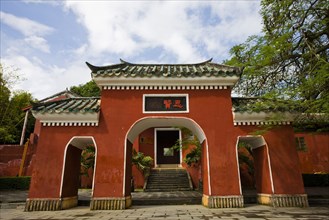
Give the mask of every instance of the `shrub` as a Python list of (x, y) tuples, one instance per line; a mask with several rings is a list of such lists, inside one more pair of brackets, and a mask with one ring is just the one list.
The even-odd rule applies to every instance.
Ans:
[(31, 177), (29, 176), (25, 176), (23, 177), (0, 177), (0, 190), (28, 190), (30, 185)]

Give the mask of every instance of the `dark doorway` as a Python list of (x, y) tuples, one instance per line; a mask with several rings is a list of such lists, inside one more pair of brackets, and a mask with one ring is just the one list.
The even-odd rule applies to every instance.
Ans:
[(156, 130), (156, 156), (157, 164), (180, 164), (180, 151), (179, 151), (172, 149), (172, 148), (180, 137), (180, 133), (179, 130)]

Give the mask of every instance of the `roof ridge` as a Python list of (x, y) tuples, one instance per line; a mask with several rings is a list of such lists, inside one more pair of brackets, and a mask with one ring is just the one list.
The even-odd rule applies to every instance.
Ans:
[(58, 92), (52, 95), (47, 97), (37, 101), (39, 102), (43, 102), (47, 100), (51, 99), (62, 94), (69, 93), (70, 93), (78, 97), (80, 97), (79, 95), (74, 92), (73, 92), (67, 88), (65, 90)]
[(98, 99), (101, 97), (99, 96), (93, 96), (89, 97), (73, 97), (65, 99), (65, 100), (70, 99)]
[(145, 66), (158, 66), (167, 65), (174, 66), (191, 65), (201, 65), (206, 63), (210, 63), (211, 62), (213, 58), (208, 59), (208, 60), (196, 63), (188, 63), (182, 64), (184, 63), (177, 64), (161, 63), (156, 64), (154, 63), (148, 63), (150, 64), (142, 63), (144, 64), (134, 63), (128, 62), (120, 58), (121, 65), (122, 64), (134, 65)]
[[(179, 66), (199, 65), (202, 65), (207, 63), (211, 63), (211, 62), (213, 58), (208, 59), (208, 60), (197, 63), (176, 64), (160, 63), (158, 64), (145, 64), (147, 63), (141, 64), (128, 62), (120, 58), (120, 63), (103, 66), (99, 66), (93, 65), (86, 61), (86, 64), (92, 72), (105, 69), (110, 67), (114, 67), (124, 65), (141, 66)], [(213, 64), (231, 67), (226, 65), (214, 63)]]
[(35, 106), (50, 105), (54, 103), (58, 103), (67, 101), (72, 100), (87, 99), (100, 99), (100, 97), (70, 97), (68, 98), (57, 100), (46, 102), (39, 102), (41, 101), (32, 104), (33, 108)]

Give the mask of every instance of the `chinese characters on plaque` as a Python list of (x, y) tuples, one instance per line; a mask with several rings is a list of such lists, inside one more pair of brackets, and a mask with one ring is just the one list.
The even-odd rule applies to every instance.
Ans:
[(188, 108), (187, 107), (187, 97), (185, 96), (145, 96), (144, 107), (145, 112), (187, 112)]

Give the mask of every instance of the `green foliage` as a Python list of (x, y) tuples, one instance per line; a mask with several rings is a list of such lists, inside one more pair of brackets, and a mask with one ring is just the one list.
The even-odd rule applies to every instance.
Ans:
[(180, 127), (181, 130), (183, 134), (183, 136), (182, 140), (177, 140), (174, 146), (172, 146), (173, 149), (178, 151), (181, 149), (186, 149), (190, 147), (193, 147), (191, 151), (185, 156), (184, 161), (188, 166), (196, 165), (197, 166), (201, 160), (201, 156), (202, 152), (201, 144), (197, 137), (188, 129), (184, 127)]
[(81, 167), (83, 167), (81, 175), (89, 176), (88, 175), (88, 170), (90, 169), (94, 169), (95, 159), (95, 147), (93, 146), (88, 146), (82, 150), (80, 162)]
[(0, 177), (0, 190), (28, 190), (30, 185), (31, 177), (27, 176), (23, 176), (25, 177)]
[(245, 164), (248, 168), (248, 172), (252, 177), (254, 174), (254, 165), (252, 157), (252, 150), (251, 145), (244, 141), (239, 141), (238, 146), (239, 153), (238, 154), (239, 165), (241, 166)]
[(201, 157), (202, 151), (200, 146), (195, 146), (186, 156), (184, 159), (184, 162), (190, 167), (194, 165), (198, 165), (201, 159)]
[(328, 132), (329, 130), (329, 114), (299, 114), (298, 116), (297, 114), (295, 121), (293, 125), (295, 131), (300, 131), (319, 132)]
[(247, 41), (239, 45), (234, 46), (230, 51), (232, 58), (225, 63), (228, 64), (245, 68), (239, 82), (235, 88), (235, 92), (245, 96), (262, 96), (266, 95), (269, 98), (281, 98), (297, 104), (302, 112), (311, 113), (329, 113), (329, 31), (329, 13), (328, 2), (323, 0), (287, 0), (283, 1), (271, 0), (263, 0), (261, 3), (261, 13), (264, 25), (262, 36), (250, 36)]
[(78, 86), (74, 86), (70, 88), (70, 92), (71, 91), (83, 97), (99, 97), (100, 95), (100, 89), (94, 81), (90, 81), (85, 84), (82, 84)]
[[(22, 129), (24, 123), (25, 113), (22, 109), (31, 105), (34, 100), (31, 94), (23, 91), (19, 91), (11, 92), (10, 89), (12, 83), (17, 81), (18, 79), (16, 75), (12, 73), (4, 73), (0, 63), (0, 144), (12, 144), (19, 143)], [(25, 138), (24, 142), (29, 136), (29, 134), (33, 132), (34, 124), (35, 120), (30, 113), (28, 121)], [(14, 80), (10, 77), (7, 76), (14, 76)]]
[(151, 167), (153, 163), (153, 158), (149, 156), (145, 156), (142, 152), (138, 152), (134, 149), (133, 148), (132, 157), (132, 164), (137, 166), (136, 167), (140, 170), (140, 172), (143, 174), (144, 178), (149, 176)]

